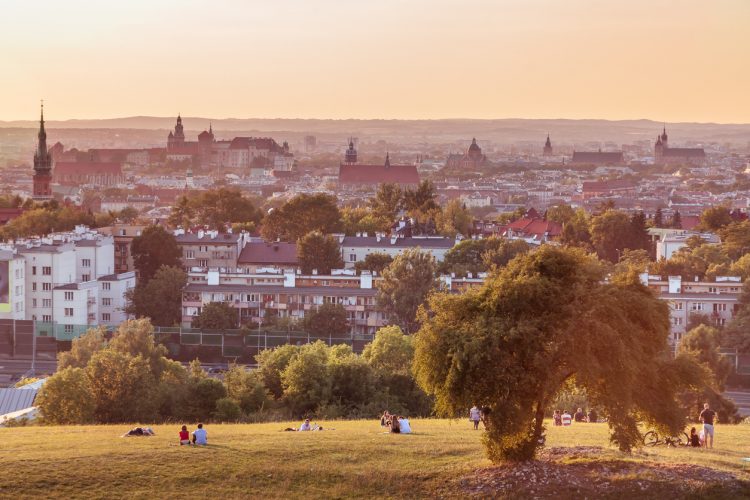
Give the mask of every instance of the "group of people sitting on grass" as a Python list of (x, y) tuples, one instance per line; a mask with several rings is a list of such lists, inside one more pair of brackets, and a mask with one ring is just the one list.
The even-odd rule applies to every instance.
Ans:
[(324, 431), (323, 427), (318, 425), (314, 423), (311, 423), (309, 418), (306, 418), (299, 428), (292, 428), (294, 427), (285, 428), (284, 431), (302, 431), (300, 432), (309, 431)]
[(199, 423), (196, 430), (192, 434), (192, 442), (191, 440), (189, 431), (187, 430), (187, 426), (183, 425), (179, 433), (179, 439), (180, 445), (200, 445), (204, 446), (207, 445), (207, 433), (205, 429), (203, 429), (203, 424)]
[(391, 433), (409, 434), (411, 431), (410, 423), (407, 417), (390, 414), (386, 409), (381, 417), (380, 423), (382, 428), (386, 428)]
[(566, 410), (555, 410), (553, 414), (553, 421), (555, 426), (570, 426), (574, 420), (577, 423), (586, 423), (584, 422), (595, 423), (598, 421), (598, 413), (592, 408), (586, 413), (579, 407), (576, 412), (572, 415)]

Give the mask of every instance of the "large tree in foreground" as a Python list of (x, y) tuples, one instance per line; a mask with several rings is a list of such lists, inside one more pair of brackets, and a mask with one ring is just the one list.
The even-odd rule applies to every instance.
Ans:
[(669, 326), (668, 306), (636, 281), (605, 285), (600, 263), (580, 250), (560, 248), (545, 245), (536, 252), (519, 257), (488, 279), (483, 288), (458, 296), (438, 294), (430, 298), (428, 310), (422, 315), (423, 324), (416, 336), (415, 374), (421, 386), (436, 396), (437, 410), (444, 414), (458, 414), (475, 404), (490, 407), (485, 443), (490, 458), (520, 460), (533, 458), (544, 430), (543, 417), (548, 406), (567, 381), (587, 391), (592, 405), (602, 409), (608, 419), (612, 441), (627, 452), (641, 440), (638, 425), (641, 421), (668, 433), (682, 430), (685, 421), (676, 399), (678, 392), (701, 376), (704, 371), (684, 356), (673, 361), (667, 353)]

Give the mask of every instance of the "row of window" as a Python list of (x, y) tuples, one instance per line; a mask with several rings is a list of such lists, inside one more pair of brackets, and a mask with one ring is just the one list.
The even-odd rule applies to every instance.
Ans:
[[(692, 302), (690, 306), (691, 311), (702, 311), (707, 310), (708, 304), (701, 302)], [(728, 310), (726, 303), (715, 303), (711, 305), (714, 312), (720, 312)], [(673, 302), (673, 310), (683, 310), (683, 302)]]

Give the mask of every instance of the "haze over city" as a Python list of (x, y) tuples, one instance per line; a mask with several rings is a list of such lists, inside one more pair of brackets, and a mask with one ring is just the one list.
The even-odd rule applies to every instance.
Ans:
[(750, 3), (744, 0), (699, 1), (637, 0), (618, 2), (587, 0), (432, 0), (363, 2), (313, 1), (132, 1), (126, 2), (5, 0), (0, 7), (0, 61), (3, 77), (0, 99), (0, 120), (24, 120), (37, 114), (39, 98), (45, 98), (55, 119), (188, 115), (210, 118), (385, 118), (408, 119), (465, 118), (585, 118), (750, 123), (747, 89), (750, 84), (749, 32)]

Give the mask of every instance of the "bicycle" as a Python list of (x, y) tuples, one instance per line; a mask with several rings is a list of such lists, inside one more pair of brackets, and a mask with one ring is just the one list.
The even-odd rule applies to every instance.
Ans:
[(689, 443), (689, 435), (685, 432), (681, 432), (673, 436), (660, 437), (657, 432), (652, 430), (645, 433), (643, 437), (643, 442), (645, 446), (658, 446), (662, 445), (675, 447), (682, 446), (687, 446)]

